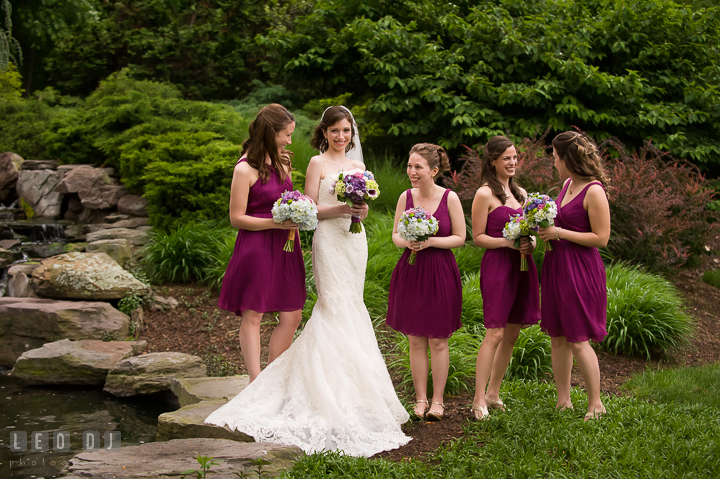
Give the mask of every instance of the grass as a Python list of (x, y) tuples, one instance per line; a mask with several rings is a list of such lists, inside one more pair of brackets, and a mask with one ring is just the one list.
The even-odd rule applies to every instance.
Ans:
[(622, 263), (616, 263), (607, 269), (608, 308), (607, 313), (607, 336), (600, 346), (604, 350), (616, 354), (631, 356), (644, 356), (649, 359), (652, 355), (660, 353), (666, 354), (687, 344), (693, 330), (693, 320), (685, 311), (682, 298), (674, 287), (662, 277), (647, 273), (638, 267)]
[(552, 373), (551, 356), (551, 341), (549, 336), (542, 332), (538, 324), (528, 328), (522, 329), (514, 348), (513, 353), (506, 374), (506, 378), (525, 379), (538, 379)]
[(645, 399), (657, 403), (672, 405), (691, 405), (696, 404), (720, 410), (720, 391), (717, 386), (720, 382), (720, 364), (715, 363), (697, 367), (687, 367), (656, 371), (648, 370), (641, 374), (633, 376), (623, 387), (635, 397)]
[(720, 268), (715, 270), (708, 270), (703, 273), (702, 280), (706, 283), (717, 288), (720, 288)]
[(526, 381), (506, 381), (501, 392), (509, 411), (502, 413), (493, 411), (490, 420), (466, 423), (464, 436), (426, 457), (427, 461), (413, 459), (396, 463), (381, 459), (352, 458), (333, 453), (306, 455), (280, 477), (289, 478), (313, 477), (442, 478), (525, 478), (538, 477), (561, 478), (616, 478), (715, 477), (720, 464), (720, 436), (716, 433), (720, 425), (720, 410), (693, 405), (669, 406), (649, 403), (635, 398), (611, 397), (602, 398), (609, 412), (602, 420), (586, 423), (581, 420), (586, 408), (583, 391), (573, 390), (572, 395), (576, 410), (558, 413), (554, 411), (555, 393), (552, 385)]

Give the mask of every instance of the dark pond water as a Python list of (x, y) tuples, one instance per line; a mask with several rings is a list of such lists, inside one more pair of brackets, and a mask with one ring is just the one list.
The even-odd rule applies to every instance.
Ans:
[[(152, 398), (121, 400), (98, 389), (61, 387), (53, 388), (27, 387), (4, 374), (0, 374), (0, 474), (0, 478), (48, 478), (57, 476), (66, 462), (83, 449), (83, 431), (98, 431), (102, 437), (106, 431), (120, 431), (121, 446), (136, 445), (154, 441), (157, 433), (157, 418), (160, 414), (176, 409), (174, 405), (159, 399)], [(49, 452), (31, 452), (29, 438), (34, 431), (48, 431), (50, 440)], [(70, 433), (70, 450), (66, 452), (53, 451), (53, 434), (56, 430)], [(12, 433), (18, 431), (28, 432), (27, 452), (14, 452), (10, 450)]]

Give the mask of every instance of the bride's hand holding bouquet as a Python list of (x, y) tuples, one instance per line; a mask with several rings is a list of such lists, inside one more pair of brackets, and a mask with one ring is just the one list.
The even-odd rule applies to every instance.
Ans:
[(351, 223), (349, 231), (352, 233), (360, 233), (362, 230), (361, 225), (362, 218), (360, 214), (357, 214), (361, 204), (364, 204), (367, 199), (374, 200), (380, 195), (379, 186), (375, 179), (372, 172), (355, 168), (340, 171), (337, 178), (331, 188), (331, 193), (335, 193), (339, 201), (345, 202), (352, 209)]

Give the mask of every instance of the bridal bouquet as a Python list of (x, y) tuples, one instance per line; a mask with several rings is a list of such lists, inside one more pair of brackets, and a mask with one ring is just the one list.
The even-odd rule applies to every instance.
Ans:
[[(531, 229), (534, 235), (539, 228), (547, 228), (554, 225), (554, 219), (557, 215), (557, 207), (555, 202), (547, 195), (536, 193), (532, 193), (527, 198), (523, 206), (523, 214)], [(546, 251), (552, 251), (552, 246), (550, 241), (544, 243)]]
[[(363, 202), (368, 199), (375, 200), (379, 195), (379, 187), (372, 172), (359, 169), (340, 170), (338, 177), (331, 186), (330, 193), (335, 193), (338, 200), (346, 203), (351, 206), (355, 203)], [(360, 217), (352, 216), (349, 232), (353, 233), (360, 233), (362, 230)]]
[[(505, 226), (502, 232), (503, 235), (506, 239), (514, 241), (513, 246), (519, 249), (520, 245), (520, 241), (522, 237), (529, 237), (531, 234), (531, 226), (525, 218), (521, 214), (517, 214), (510, 217), (510, 221)], [(528, 271), (528, 264), (525, 252), (521, 253), (521, 271)]]
[[(274, 222), (279, 223), (289, 219), (298, 224), (300, 230), (307, 231), (316, 229), (318, 222), (317, 216), (318, 211), (314, 201), (309, 197), (296, 190), (292, 191), (285, 191), (275, 203), (271, 210)], [(295, 230), (293, 229), (288, 231), (288, 238), (283, 250), (290, 253), (294, 250)]]
[[(409, 241), (425, 241), (431, 236), (437, 233), (439, 226), (439, 221), (421, 207), (417, 207), (406, 210), (401, 216), (397, 228), (398, 233), (402, 239)], [(415, 262), (417, 252), (413, 250), (411, 254), (408, 258), (408, 263), (412, 265), (416, 263)]]

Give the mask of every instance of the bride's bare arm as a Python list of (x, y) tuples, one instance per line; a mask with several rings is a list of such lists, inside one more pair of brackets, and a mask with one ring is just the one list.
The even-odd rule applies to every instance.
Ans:
[(324, 165), (324, 161), (317, 156), (311, 159), (306, 173), (305, 194), (311, 197), (316, 203), (318, 210), (318, 219), (322, 219), (340, 216), (346, 214), (350, 214), (351, 210), (346, 204), (342, 205), (335, 205), (331, 206), (318, 204), (319, 192), (320, 184)]

